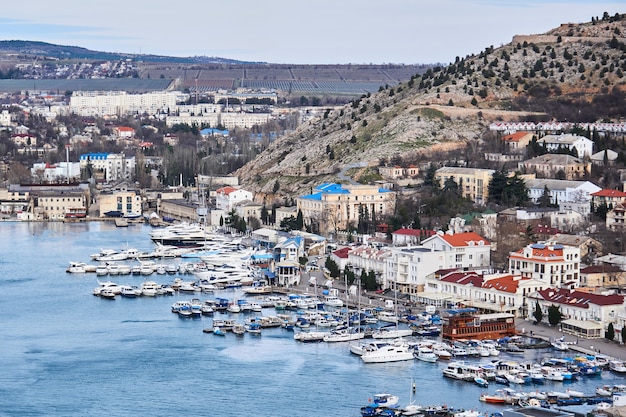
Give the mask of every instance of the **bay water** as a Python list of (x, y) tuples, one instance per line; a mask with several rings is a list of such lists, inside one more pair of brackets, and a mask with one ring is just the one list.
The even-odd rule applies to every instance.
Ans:
[[(347, 344), (304, 344), (293, 340), (293, 333), (280, 328), (264, 330), (262, 336), (220, 337), (201, 331), (212, 326), (212, 318), (181, 319), (169, 309), (173, 302), (193, 298), (189, 293), (166, 297), (106, 300), (91, 294), (98, 281), (95, 274), (67, 274), (66, 269), (70, 261), (90, 261), (89, 255), (103, 248), (118, 249), (129, 247), (150, 251), (154, 247), (149, 238), (150, 227), (141, 224), (119, 229), (109, 222), (61, 223), (5, 223), (0, 223), (0, 416), (171, 416), (175, 415), (284, 416), (359, 416), (359, 409), (376, 393), (388, 392), (400, 396), (400, 404), (446, 405), (489, 413), (503, 408), (478, 402), (481, 392), (494, 392), (497, 387), (481, 388), (472, 384), (443, 378), (441, 371), (446, 362), (432, 364), (415, 360), (388, 364), (366, 364), (348, 351)], [(592, 394), (598, 385), (623, 383), (625, 379), (605, 371), (601, 378), (583, 379), (569, 384), (553, 383), (523, 389), (544, 391), (573, 389)], [(524, 353), (523, 360), (538, 360), (544, 357), (563, 357), (562, 353), (543, 349)], [(220, 297), (233, 299), (242, 295), (240, 290), (225, 290), (215, 294), (201, 294), (202, 299)], [(113, 278), (119, 284), (140, 285), (144, 277), (128, 275)], [(161, 275), (149, 278), (160, 283), (172, 283), (174, 276)], [(274, 309), (264, 309), (266, 315), (275, 314)], [(413, 382), (416, 387), (414, 396), (411, 391)]]

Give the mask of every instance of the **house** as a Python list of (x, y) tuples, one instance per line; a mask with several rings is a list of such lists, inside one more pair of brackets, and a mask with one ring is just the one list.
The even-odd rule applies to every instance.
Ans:
[(578, 247), (580, 251), (580, 257), (584, 259), (588, 257), (594, 258), (601, 255), (603, 247), (601, 242), (591, 237), (584, 235), (579, 235), (560, 233), (559, 234), (552, 236), (547, 243), (561, 244), (567, 246)]
[(567, 180), (577, 180), (582, 178), (591, 172), (591, 162), (585, 162), (581, 159), (567, 154), (546, 154), (518, 163), (518, 169), (525, 173), (534, 173), (549, 178), (555, 178), (560, 177)]
[(606, 229), (614, 231), (623, 231), (626, 227), (626, 206), (622, 203), (618, 203), (615, 207), (606, 213)]
[(586, 156), (590, 157), (593, 153), (593, 148), (594, 142), (586, 137), (570, 134), (561, 134), (559, 135), (546, 135), (537, 141), (538, 144), (545, 147), (549, 152), (556, 152), (565, 149), (571, 151), (575, 149), (579, 158), (583, 158)]
[(626, 203), (626, 192), (618, 190), (612, 189), (602, 189), (598, 191), (591, 194), (593, 207), (596, 209), (600, 206), (604, 205), (609, 209), (616, 207), (616, 205)]
[[(297, 206), (292, 206), (290, 207), (279, 207), (275, 209), (275, 224), (280, 225), (284, 219), (291, 217), (297, 218)], [(262, 223), (266, 219), (261, 219)]]
[(441, 167), (435, 173), (435, 178), (439, 183), (440, 187), (444, 187), (446, 181), (453, 180), (457, 185), (461, 195), (473, 201), (477, 204), (485, 204), (488, 199), (488, 189), (489, 183), (495, 170), (487, 169), (453, 167)]
[(429, 292), (448, 295), (447, 302), (453, 307), (463, 308), (468, 307), (475, 308), (483, 312), (492, 313), (500, 312), (513, 314), (524, 318), (528, 311), (526, 297), (532, 293), (549, 287), (547, 283), (532, 279), (506, 273), (490, 274), (484, 274), (473, 271), (452, 270), (443, 272), (439, 274), (433, 274), (426, 279)]
[(385, 276), (385, 269), (387, 261), (387, 258), (391, 256), (391, 249), (383, 247), (379, 248), (365, 245), (362, 245), (355, 248), (351, 248), (348, 252), (348, 264), (351, 268), (357, 278), (364, 274), (374, 272), (377, 282), (381, 288), (386, 288), (384, 280)]
[(217, 208), (223, 210), (227, 213), (234, 209), (236, 205), (244, 201), (253, 201), (253, 194), (248, 191), (230, 186), (220, 187), (217, 191), (216, 189), (216, 194), (215, 198)]
[(510, 134), (501, 137), (501, 141), (506, 144), (507, 150), (508, 152), (517, 153), (522, 153), (526, 151), (526, 148), (532, 139), (534, 135), (532, 132), (524, 131), (521, 131)]
[(581, 278), (581, 287), (587, 287), (592, 289), (603, 288), (622, 288), (626, 283), (626, 271), (625, 271), (618, 267), (613, 265), (591, 265), (580, 270)]
[(419, 168), (414, 165), (410, 165), (407, 167), (396, 166), (392, 166), (378, 167), (379, 174), (384, 178), (390, 180), (402, 179), (409, 177), (416, 177), (419, 173)]
[(438, 250), (446, 253), (447, 267), (465, 268), (486, 267), (490, 265), (490, 257), (491, 243), (481, 236), (474, 232), (455, 233), (449, 232), (440, 232), (426, 239), (422, 243), (422, 247), (436, 251)]
[(142, 204), (142, 199), (138, 192), (124, 189), (107, 192), (102, 192), (99, 197), (99, 213), (100, 217), (105, 217), (106, 213), (113, 212), (120, 212), (126, 215), (137, 215), (143, 213)]
[(435, 234), (436, 232), (432, 230), (402, 228), (395, 231), (391, 233), (392, 239), (392, 244), (395, 246), (405, 246), (418, 245), (422, 240), (431, 236)]
[(163, 141), (165, 145), (173, 146), (177, 146), (179, 143), (179, 137), (176, 135), (169, 133), (167, 134), (165, 134), (163, 138)]
[(588, 181), (579, 181), (548, 179), (526, 179), (525, 184), (528, 191), (529, 198), (533, 203), (537, 203), (547, 189), (550, 196), (550, 204), (556, 204), (571, 203), (575, 205), (575, 210), (586, 216), (590, 215), (590, 203), (592, 199), (591, 194), (601, 190), (598, 186)]
[(134, 137), (135, 135), (135, 129), (131, 127), (125, 126), (118, 126), (113, 129), (113, 131), (114, 135), (121, 139), (129, 139)]
[(252, 219), (256, 219), (261, 220), (261, 213), (263, 206), (259, 204), (249, 201), (243, 201), (235, 206), (235, 210), (238, 216), (246, 221), (247, 224), (250, 224)]
[(610, 166), (614, 165), (619, 155), (618, 153), (610, 149), (606, 149), (593, 154), (590, 159), (593, 165), (604, 166)]
[(614, 328), (618, 331), (623, 328), (626, 323), (626, 316), (624, 316), (624, 296), (615, 294), (603, 295), (562, 288), (560, 289), (548, 288), (529, 295), (530, 307), (532, 312), (537, 304), (541, 309), (543, 320), (547, 321), (549, 317), (549, 309), (553, 306), (558, 308), (563, 318), (560, 325), (563, 332), (587, 338), (603, 338), (609, 323), (614, 323)]
[(509, 253), (509, 273), (535, 279), (545, 283), (555, 288), (578, 288), (580, 281), (580, 249), (576, 247), (566, 246), (558, 244), (540, 242), (531, 244), (515, 252)]

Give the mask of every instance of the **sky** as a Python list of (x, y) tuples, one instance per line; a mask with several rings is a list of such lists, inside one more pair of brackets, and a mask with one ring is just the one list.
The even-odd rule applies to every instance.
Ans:
[(298, 64), (424, 64), (453, 62), (456, 56), (462, 57), (479, 52), (490, 46), (496, 47), (509, 43), (514, 35), (543, 33), (564, 23), (589, 22), (594, 15), (626, 13), (625, 0), (299, 0), (109, 0), (105, 2), (78, 0), (29, 0), (24, 3), (13, 1), (2, 5), (0, 17), (0, 40), (26, 40), (81, 47), (97, 51), (182, 56), (211, 56), (247, 61)]

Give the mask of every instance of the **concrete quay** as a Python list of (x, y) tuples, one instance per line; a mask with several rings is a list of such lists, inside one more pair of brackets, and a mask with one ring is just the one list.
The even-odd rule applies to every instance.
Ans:
[(538, 338), (544, 340), (549, 341), (563, 337), (566, 342), (570, 345), (570, 350), (589, 355), (601, 355), (623, 360), (626, 360), (626, 345), (621, 344), (617, 339), (619, 334), (614, 341), (609, 341), (605, 338), (589, 339), (578, 337), (561, 331), (558, 326), (550, 326), (546, 324), (539, 324), (535, 325), (533, 321), (524, 319), (516, 319), (516, 328), (519, 334)]

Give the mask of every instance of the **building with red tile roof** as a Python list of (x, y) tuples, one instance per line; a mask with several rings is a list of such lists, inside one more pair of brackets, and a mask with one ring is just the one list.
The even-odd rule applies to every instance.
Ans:
[[(474, 307), (483, 312), (504, 312), (523, 317), (527, 314), (527, 308), (526, 297), (530, 294), (549, 287), (548, 285), (533, 279), (509, 274), (483, 274), (477, 271), (443, 271), (441, 275), (434, 274), (427, 278), (428, 293), (439, 293), (439, 297), (443, 294), (447, 295), (448, 304), (455, 307)], [(428, 294), (421, 294), (420, 297), (428, 297)]]
[(598, 191), (590, 194), (592, 198), (592, 204), (594, 208), (596, 208), (604, 204), (607, 208), (612, 209), (618, 204), (622, 204), (626, 202), (626, 192), (614, 189), (602, 189)]
[(533, 278), (546, 283), (553, 287), (558, 287), (575, 288), (579, 286), (580, 280), (580, 249), (577, 247), (566, 246), (558, 244), (540, 242), (528, 245), (518, 251), (509, 253), (509, 273), (516, 275), (520, 275), (526, 278)]
[(432, 230), (418, 229), (402, 228), (392, 232), (392, 245), (397, 246), (418, 245), (422, 240), (432, 236), (436, 234), (436, 231)]
[(508, 147), (508, 151), (513, 152), (521, 152), (525, 151), (527, 146), (530, 142), (532, 140), (533, 134), (532, 132), (521, 131), (506, 135), (501, 137), (502, 142), (506, 143)]
[(603, 337), (609, 324), (612, 323), (617, 333), (626, 325), (626, 317), (620, 313), (624, 311), (624, 296), (612, 293), (607, 295), (590, 293), (574, 290), (549, 288), (536, 292), (530, 296), (533, 306), (538, 303), (542, 311), (544, 319), (547, 323), (550, 306), (557, 306), (562, 316), (561, 325), (564, 331), (575, 333), (584, 337), (597, 338)]

